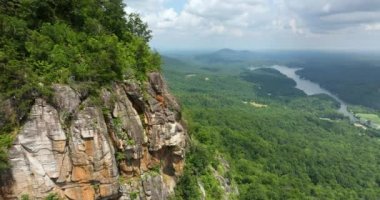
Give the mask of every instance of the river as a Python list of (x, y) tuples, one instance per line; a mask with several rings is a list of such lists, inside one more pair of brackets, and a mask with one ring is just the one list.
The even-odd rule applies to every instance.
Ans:
[(301, 68), (292, 68), (284, 66), (275, 65), (270, 68), (272, 68), (277, 70), (281, 73), (296, 82), (296, 88), (302, 90), (305, 94), (309, 95), (322, 94), (326, 94), (333, 98), (335, 100), (340, 103), (340, 107), (338, 110), (338, 112), (349, 118), (353, 123), (357, 120), (355, 116), (350, 112), (349, 112), (347, 108), (347, 104), (337, 96), (333, 94), (327, 90), (321, 87), (320, 86), (320, 85), (309, 80), (303, 79), (297, 74), (296, 73), (297, 71), (303, 69)]

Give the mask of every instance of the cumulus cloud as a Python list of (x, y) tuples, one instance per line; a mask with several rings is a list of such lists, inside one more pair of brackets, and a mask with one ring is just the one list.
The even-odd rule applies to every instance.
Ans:
[(327, 32), (341, 29), (354, 28), (358, 27), (365, 23), (380, 21), (380, 1), (372, 0), (323, 0), (319, 1), (299, 0), (289, 0), (286, 1), (289, 12), (291, 12), (299, 18), (308, 28), (312, 32), (320, 33), (321, 32)]
[[(267, 43), (279, 38), (283, 43), (294, 40), (298, 41), (302, 38), (333, 38), (333, 35), (342, 35), (347, 34), (347, 39), (352, 32), (357, 32), (356, 39), (368, 32), (379, 31), (380, 21), (380, 1), (376, 0), (266, 0), (184, 0), (184, 4), (181, 9), (175, 9), (169, 6), (171, 2), (179, 0), (127, 0), (127, 12), (137, 12), (141, 13), (144, 20), (147, 21), (153, 32), (159, 40), (171, 41), (174, 37), (180, 40), (187, 39), (191, 43), (204, 44), (221, 41), (222, 44), (227, 41), (234, 39), (242, 38), (241, 43), (249, 40), (258, 43), (263, 42), (267, 38)], [(155, 42), (160, 42), (156, 39)]]
[(289, 22), (289, 27), (290, 25), (292, 32), (293, 30), (293, 33), (299, 34), (303, 34), (304, 32), (302, 29), (298, 28), (297, 21), (295, 19), (291, 19)]
[(324, 11), (322, 12), (329, 13), (331, 8), (331, 4), (329, 3), (328, 3), (324, 5), (322, 9)]
[(153, 30), (158, 32), (165, 31), (162, 29), (170, 29), (170, 31), (179, 31), (186, 32), (191, 30), (193, 35), (194, 31), (198, 35), (205, 35), (213, 33), (236, 35), (242, 35), (250, 31), (254, 28), (259, 28), (267, 25), (267, 22), (271, 20), (270, 5), (269, 1), (263, 0), (211, 0), (207, 1), (201, 0), (188, 0), (182, 11), (177, 12), (170, 8), (165, 8), (161, 5), (166, 1), (162, 0), (154, 6), (150, 5), (147, 9), (142, 5), (151, 3), (154, 0), (140, 0), (138, 1), (129, 1), (129, 6), (132, 6), (126, 10), (129, 11), (137, 11), (143, 14), (143, 18), (149, 23)]
[(132, 10), (136, 11), (137, 10), (140, 12), (149, 13), (153, 13), (158, 11), (164, 8), (164, 4), (165, 0), (127, 0), (123, 2), (125, 2), (127, 6), (128, 11), (132, 11)]
[(375, 23), (373, 24), (366, 24), (365, 26), (365, 30), (370, 31), (380, 31), (380, 23)]

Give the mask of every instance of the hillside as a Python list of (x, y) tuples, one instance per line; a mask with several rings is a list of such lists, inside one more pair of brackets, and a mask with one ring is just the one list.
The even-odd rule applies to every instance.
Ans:
[[(328, 3), (281, 3), (270, 1), (189, 1), (63, 0), (0, 0), (0, 199), (73, 200), (274, 200), (300, 199), (375, 200), (380, 199), (380, 52), (364, 50), (378, 48), (376, 36), (380, 26), (374, 22), (380, 4), (367, 1), (345, 4), (340, 1)], [(293, 49), (304, 48), (308, 50), (233, 50), (234, 46), (249, 49)], [(358, 12), (370, 14), (371, 19), (356, 20)], [(149, 45), (169, 53), (162, 56)], [(225, 44), (230, 47), (210, 52), (206, 49), (220, 48)], [(335, 17), (341, 12), (347, 17)], [(355, 51), (347, 50), (346, 47), (354, 47)], [(313, 48), (331, 49), (321, 51)]]
[(148, 43), (151, 38), (151, 32), (137, 14), (125, 14), (122, 0), (100, 1), (52, 1), (48, 0), (14, 1), (1, 1), (0, 10), (0, 178), (0, 199), (65, 199), (78, 200), (101, 199), (165, 199), (170, 196), (183, 169), (185, 150), (187, 143), (187, 131), (183, 126), (180, 109), (175, 99), (168, 91), (160, 72), (161, 63), (159, 54), (150, 49)]
[[(237, 69), (229, 73), (229, 69), (223, 68), (217, 73), (202, 69), (205, 65), (193, 66), (185, 70), (176, 66), (177, 62), (165, 59), (164, 72), (171, 89), (178, 98), (183, 107), (184, 115), (189, 122), (189, 131), (193, 144), (185, 166), (185, 175), (181, 178), (176, 191), (176, 199), (285, 199), (379, 199), (379, 158), (380, 154), (378, 137), (375, 131), (356, 127), (337, 112), (337, 106), (335, 100), (323, 95), (308, 96), (294, 87), (295, 83), (274, 69), (262, 69), (251, 71)], [(188, 76), (189, 69), (193, 70), (193, 76)]]
[(240, 51), (229, 49), (222, 49), (215, 52), (203, 55), (199, 55), (195, 58), (204, 62), (213, 63), (233, 63), (240, 62), (251, 58), (255, 55), (253, 52), (247, 51), (243, 51), (245, 50)]

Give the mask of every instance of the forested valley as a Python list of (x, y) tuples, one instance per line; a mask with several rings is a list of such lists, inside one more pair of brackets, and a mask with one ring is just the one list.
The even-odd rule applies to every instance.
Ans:
[[(379, 199), (380, 169), (379, 162), (380, 157), (378, 131), (356, 127), (346, 118), (337, 113), (338, 103), (326, 95), (316, 95), (308, 96), (295, 87), (295, 82), (273, 69), (246, 70), (250, 65), (246, 63), (238, 62), (213, 61), (209, 62), (187, 59), (182, 56), (177, 59), (165, 57), (164, 72), (171, 88), (182, 104), (189, 127), (192, 145), (185, 172), (176, 190), (176, 199), (199, 199), (202, 195), (209, 199), (220, 199), (226, 196), (231, 199), (366, 199)], [(229, 192), (222, 188), (217, 175), (225, 176), (231, 188)], [(204, 191), (199, 190), (202, 184)]]

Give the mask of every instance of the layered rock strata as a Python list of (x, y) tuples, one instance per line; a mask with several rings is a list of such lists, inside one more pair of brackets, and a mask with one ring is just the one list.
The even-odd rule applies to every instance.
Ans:
[(99, 89), (98, 97), (89, 97), (67, 85), (53, 85), (54, 91), (53, 100), (49, 103), (42, 99), (36, 99), (27, 119), (20, 129), (13, 146), (9, 152), (11, 168), (11, 188), (5, 198), (10, 199), (17, 199), (24, 195), (34, 199), (43, 199), (50, 194), (55, 194), (66, 199), (77, 200), (100, 199), (166, 199), (173, 190), (178, 176), (182, 173), (187, 136), (186, 131), (183, 126), (179, 107), (175, 99), (168, 92), (167, 87), (159, 73), (150, 73), (148, 82), (140, 84), (134, 81), (127, 81)]

